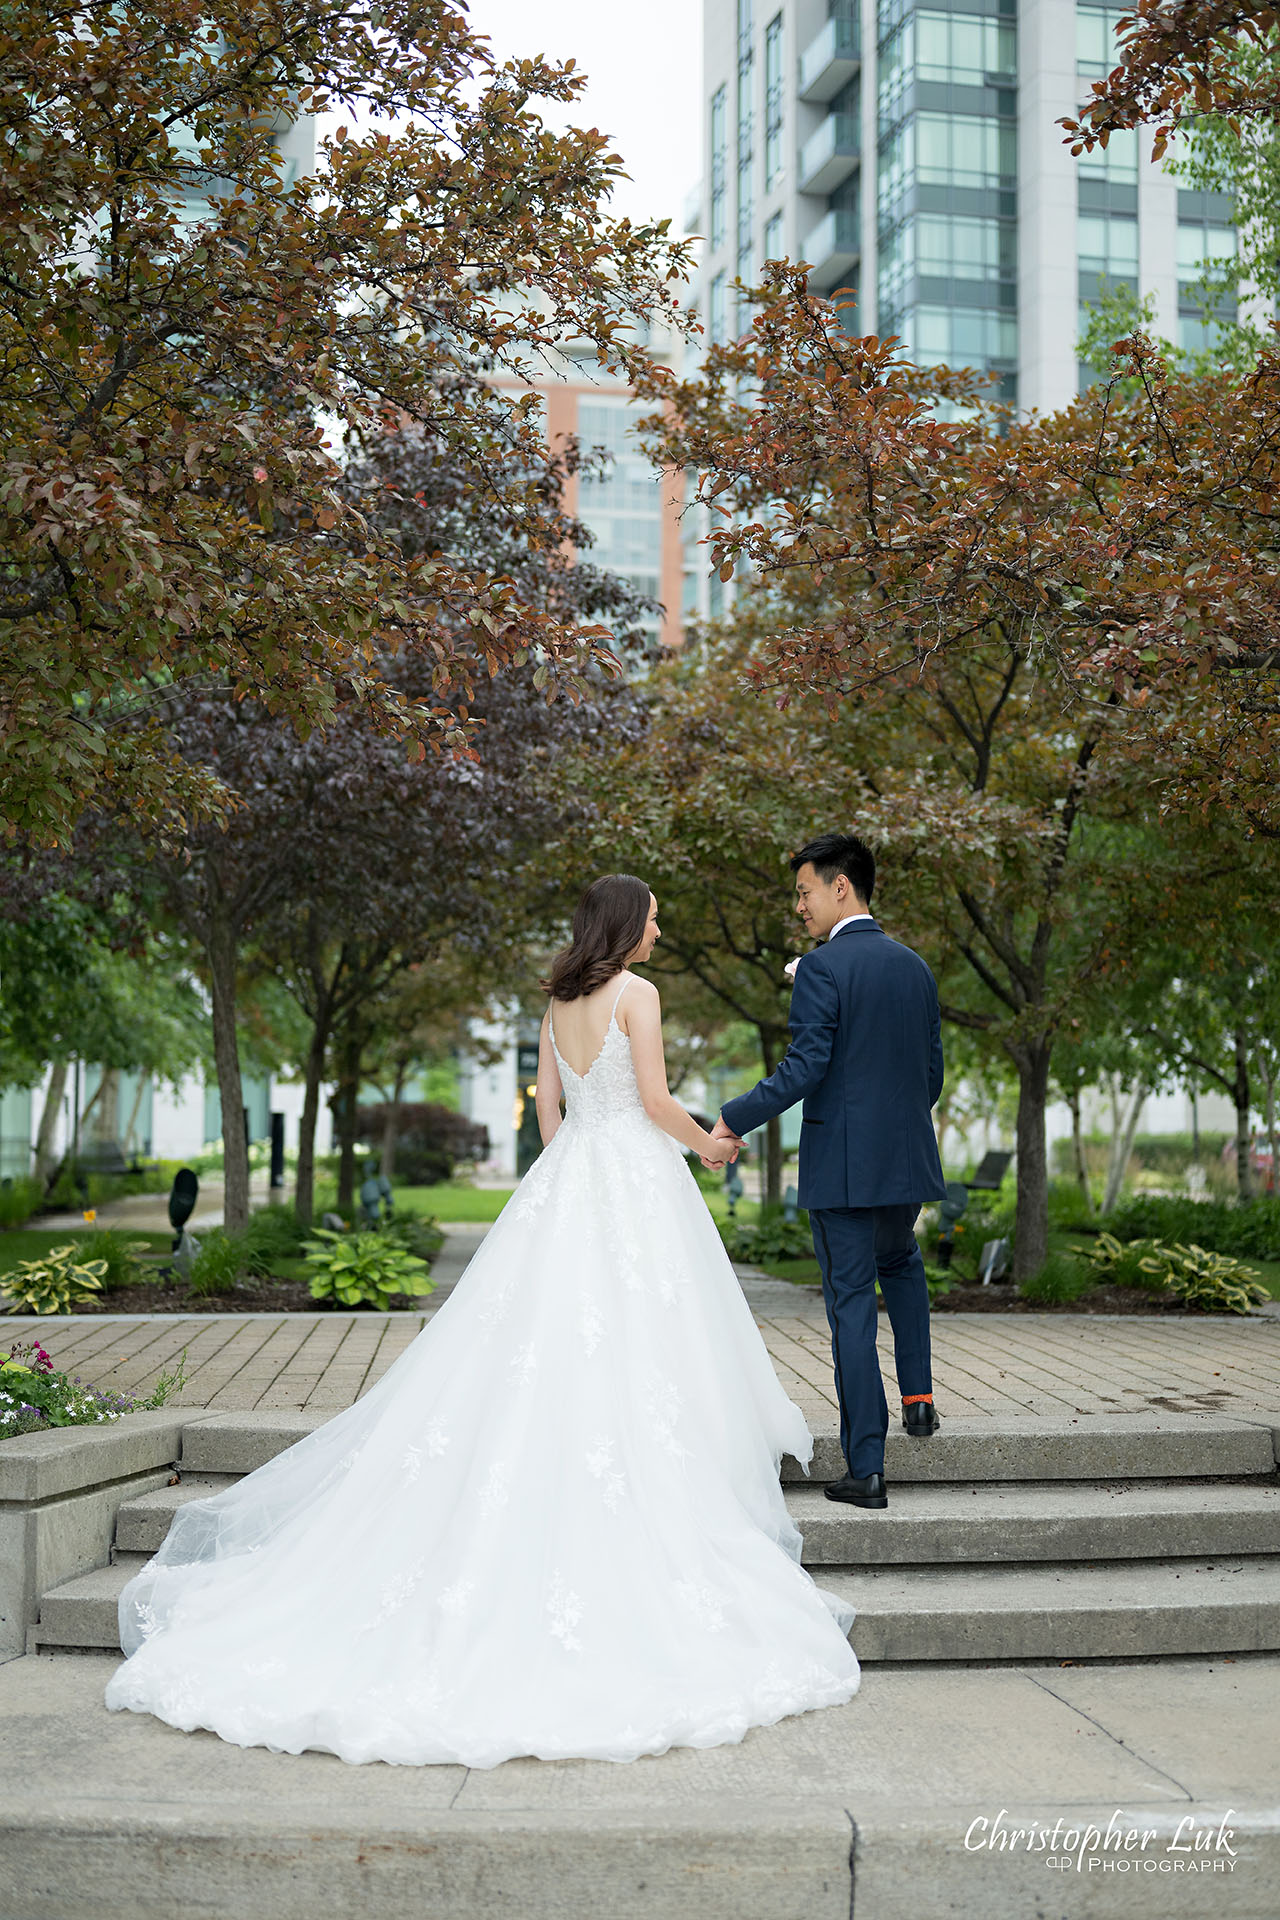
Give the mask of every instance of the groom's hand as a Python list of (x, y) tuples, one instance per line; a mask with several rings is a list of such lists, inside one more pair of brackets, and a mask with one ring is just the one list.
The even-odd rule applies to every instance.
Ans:
[(736, 1160), (743, 1147), (743, 1141), (728, 1129), (722, 1118), (718, 1118), (711, 1130), (710, 1136), (713, 1142), (724, 1143), (727, 1150), (723, 1161), (732, 1162)]

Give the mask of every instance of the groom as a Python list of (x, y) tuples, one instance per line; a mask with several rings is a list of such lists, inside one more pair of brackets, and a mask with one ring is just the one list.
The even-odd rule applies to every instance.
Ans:
[(847, 1475), (825, 1489), (828, 1497), (868, 1508), (887, 1507), (884, 1459), (888, 1412), (876, 1349), (878, 1279), (890, 1320), (905, 1429), (926, 1438), (940, 1425), (932, 1403), (928, 1292), (914, 1225), (922, 1201), (941, 1198), (945, 1189), (930, 1112), (944, 1085), (939, 1008), (934, 976), (919, 955), (885, 935), (868, 910), (876, 871), (872, 851), (855, 835), (832, 832), (817, 836), (793, 857), (798, 912), (809, 933), (825, 941), (797, 963), (790, 1013), (791, 1047), (775, 1073), (724, 1107), (712, 1137), (732, 1142), (804, 1099), (799, 1161), (799, 1205), (808, 1208), (829, 1321)]

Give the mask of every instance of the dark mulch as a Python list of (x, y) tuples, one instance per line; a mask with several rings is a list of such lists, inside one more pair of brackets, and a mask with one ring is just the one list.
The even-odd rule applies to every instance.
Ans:
[[(936, 1313), (954, 1312), (1048, 1313), (1161, 1316), (1188, 1314), (1191, 1310), (1144, 1290), (1114, 1286), (1098, 1286), (1065, 1303), (1046, 1303), (1022, 1298), (1015, 1286), (1005, 1283), (979, 1284), (958, 1284), (932, 1300), (932, 1311)], [(1206, 1317), (1197, 1311), (1194, 1317)]]
[[(197, 1294), (180, 1281), (172, 1286), (161, 1282), (123, 1287), (86, 1298), (72, 1309), (77, 1314), (183, 1314), (279, 1312), (377, 1312), (381, 1310), (368, 1305), (349, 1308), (312, 1298), (306, 1281), (282, 1279), (278, 1280), (246, 1280), (227, 1293)], [(409, 1296), (391, 1296), (392, 1309), (414, 1310), (417, 1302)]]

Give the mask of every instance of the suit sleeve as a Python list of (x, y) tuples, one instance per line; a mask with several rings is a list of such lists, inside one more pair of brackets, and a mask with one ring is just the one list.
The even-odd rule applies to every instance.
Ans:
[(941, 1038), (941, 1027), (939, 1003), (935, 984), (931, 997), (932, 1004), (929, 1073), (929, 1099), (931, 1108), (936, 1105), (944, 1086), (944, 1062)]
[(825, 965), (807, 966), (802, 963), (795, 976), (789, 1019), (792, 1043), (775, 1072), (747, 1093), (728, 1102), (721, 1112), (726, 1126), (741, 1137), (815, 1092), (827, 1073), (833, 1050), (839, 1005), (835, 982)]

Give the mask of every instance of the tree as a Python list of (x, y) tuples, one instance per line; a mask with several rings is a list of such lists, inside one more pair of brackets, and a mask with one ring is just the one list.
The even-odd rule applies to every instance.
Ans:
[[(657, 662), (646, 684), (647, 720), (642, 732), (609, 755), (594, 754), (573, 769), (574, 785), (595, 794), (595, 808), (557, 855), (565, 869), (632, 869), (648, 882), (658, 899), (662, 938), (649, 965), (659, 977), (674, 976), (686, 997), (693, 982), (721, 1017), (751, 1027), (761, 1070), (770, 1074), (785, 1052), (790, 992), (785, 963), (803, 947), (786, 856), (846, 807), (848, 770), (824, 753), (820, 719), (784, 720), (745, 686), (749, 647), (732, 631)], [(781, 1135), (776, 1118), (767, 1129), (764, 1193), (769, 1202), (781, 1201)]]
[(1263, 54), (1274, 43), (1280, 12), (1273, 6), (1238, 4), (1236, 0), (1137, 0), (1117, 30), (1117, 65), (1105, 80), (1093, 83), (1091, 99), (1082, 107), (1079, 119), (1061, 120), (1076, 154), (1106, 144), (1111, 132), (1156, 122), (1153, 157), (1161, 159), (1172, 136), (1212, 112), (1226, 117), (1236, 130), (1245, 119), (1274, 119), (1280, 115), (1280, 69), (1267, 57), (1249, 58), (1252, 48)]
[(169, 935), (137, 927), (125, 901), (95, 902), (55, 885), (67, 875), (47, 866), (17, 882), (25, 910), (0, 922), (0, 1085), (33, 1086), (50, 1073), (36, 1133), (34, 1175), (47, 1184), (56, 1169), (54, 1144), (71, 1062), (79, 1058), (103, 1069), (97, 1090), (76, 1118), (78, 1128), (96, 1111), (111, 1108), (122, 1071), (140, 1076), (135, 1112), (145, 1078), (158, 1076), (175, 1084), (204, 1057), (208, 1030), (204, 1007), (190, 975), (188, 954)]
[[(652, 425), (661, 459), (702, 469), (701, 494), (722, 516), (710, 548), (725, 577), (740, 573), (737, 625), (749, 620), (758, 639), (747, 676), (785, 709), (815, 698), (828, 715), (824, 755), (842, 760), (846, 819), (853, 817), (883, 858), (903, 933), (960, 987), (944, 1005), (945, 1018), (986, 1034), (1010, 1059), (1019, 1077), (1017, 1276), (1037, 1272), (1047, 1249), (1045, 1111), (1055, 1041), (1102, 968), (1137, 948), (1161, 887), (1149, 831), (1181, 771), (1188, 741), (1223, 723), (1221, 707), (1197, 714), (1185, 666), (1127, 674), (1118, 667), (1117, 603), (1154, 595), (1155, 555), (1111, 553), (1118, 518), (1141, 511), (1128, 477), (1138, 419), (1109, 394), (1087, 397), (1054, 422), (1020, 427), (983, 399), (977, 376), (904, 368), (883, 341), (849, 339), (783, 272), (749, 339), (712, 349), (696, 378), (658, 383), (669, 411)], [(1256, 805), (1265, 820), (1276, 796), (1257, 771)], [(965, 411), (947, 423), (929, 409), (942, 403)], [(1177, 431), (1207, 432), (1180, 413)]]
[[(178, 688), (250, 699), (307, 732), (347, 710), (408, 743), (411, 755), (467, 735), (469, 690), (494, 669), (533, 648), (548, 685), (574, 685), (609, 636), (525, 603), (509, 579), (441, 551), (408, 555), (343, 484), (334, 432), (357, 443), (408, 420), (464, 488), (536, 536), (545, 519), (531, 482), (541, 433), (536, 394), (500, 394), (485, 376), (496, 371), (526, 380), (574, 340), (590, 340), (606, 366), (643, 366), (642, 324), (654, 313), (678, 318), (671, 288), (687, 256), (656, 227), (612, 219), (603, 205), (620, 165), (598, 132), (549, 133), (535, 103), (573, 101), (584, 83), (572, 66), (515, 60), (500, 69), (461, 13), (439, 0), (263, 0), (250, 11), (202, 0), (94, 0), (54, 16), (40, 0), (13, 0), (0, 17), (0, 87), (7, 133), (0, 159), (0, 701), (7, 831), (63, 846), (87, 806), (114, 807), (169, 826), (231, 804), (213, 763), (171, 751), (166, 729)], [(335, 104), (403, 124), (356, 140), (340, 127), (313, 175), (286, 178), (278, 130)], [(422, 660), (416, 690), (375, 662)]]
[(1092, 390), (1052, 419), (1018, 423), (990, 400), (982, 375), (906, 366), (892, 343), (844, 334), (830, 305), (807, 296), (799, 269), (776, 268), (749, 336), (710, 348), (697, 375), (683, 381), (661, 369), (647, 387), (664, 405), (652, 422), (655, 457), (700, 472), (699, 497), (716, 515), (709, 556), (727, 580), (737, 569), (780, 588), (789, 580), (840, 581), (781, 632), (757, 678), (782, 698), (817, 687), (832, 700), (912, 676), (925, 679), (997, 622), (1058, 685), (1064, 709), (1112, 704), (1136, 750), (1157, 754), (1187, 806), (1231, 805), (1260, 833), (1280, 834), (1280, 793), (1270, 772), (1280, 739), (1280, 582), (1272, 551), (1280, 430), (1280, 356), (1271, 352), (1245, 380), (1171, 375), (1147, 340), (1124, 341), (1120, 377)]

